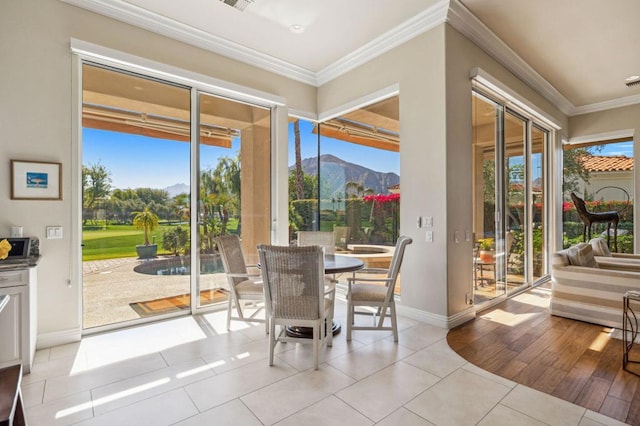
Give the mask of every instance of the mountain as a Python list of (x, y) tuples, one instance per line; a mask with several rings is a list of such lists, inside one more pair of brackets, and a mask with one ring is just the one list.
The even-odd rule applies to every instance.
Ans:
[[(347, 162), (330, 154), (320, 155), (320, 162), (322, 181), (322, 185), (326, 190), (327, 194), (322, 194), (322, 198), (344, 197), (344, 190), (346, 182), (357, 182), (361, 184), (365, 190), (370, 189), (377, 194), (384, 194), (388, 193), (387, 187), (400, 184), (400, 179), (398, 175), (394, 173), (390, 173), (378, 172), (359, 165)], [(303, 171), (308, 174), (316, 175), (318, 172), (318, 157), (302, 159), (302, 165)], [(291, 165), (289, 171), (295, 170), (295, 165)]]
[(179, 194), (184, 193), (189, 193), (190, 188), (189, 185), (182, 183), (178, 183), (165, 188), (163, 188), (163, 189), (168, 192), (170, 197), (173, 197)]

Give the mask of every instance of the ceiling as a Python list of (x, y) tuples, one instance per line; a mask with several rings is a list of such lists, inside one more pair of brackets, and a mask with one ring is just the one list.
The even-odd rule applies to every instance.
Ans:
[[(479, 45), (568, 115), (572, 115), (640, 103), (640, 84), (630, 87), (625, 86), (625, 78), (640, 74), (640, 26), (636, 23), (640, 13), (640, 0), (618, 0), (614, 2), (598, 0), (401, 0), (244, 0), (247, 4), (243, 12), (219, 0), (61, 0), (147, 29), (311, 84), (320, 85), (375, 56), (443, 22), (448, 22)], [(290, 30), (291, 25), (301, 25), (305, 30), (299, 34)]]

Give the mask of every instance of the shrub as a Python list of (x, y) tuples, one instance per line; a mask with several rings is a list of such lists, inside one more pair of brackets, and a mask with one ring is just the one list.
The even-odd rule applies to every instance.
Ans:
[(166, 250), (177, 256), (181, 253), (187, 254), (189, 246), (189, 232), (185, 229), (180, 226), (164, 231), (162, 238), (162, 247)]

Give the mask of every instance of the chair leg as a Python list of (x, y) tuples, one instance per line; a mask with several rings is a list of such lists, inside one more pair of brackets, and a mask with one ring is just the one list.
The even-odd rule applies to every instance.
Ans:
[(347, 312), (347, 330), (346, 341), (349, 342), (352, 340), (352, 328), (354, 320), (353, 306), (352, 306), (350, 301), (348, 301)]
[(232, 314), (233, 302), (233, 296), (231, 292), (230, 292), (228, 296), (228, 304), (227, 323), (227, 329), (229, 332), (230, 328), (231, 318)]
[(267, 325), (270, 327), (269, 340), (269, 365), (273, 367), (274, 361), (274, 351), (275, 345), (277, 342), (275, 335), (275, 322), (273, 321), (268, 321)]
[(314, 370), (318, 370), (319, 366), (319, 352), (320, 342), (322, 338), (321, 333), (323, 330), (323, 326), (318, 324), (313, 326), (313, 356)]
[(391, 318), (391, 322), (393, 330), (394, 340), (394, 342), (398, 342), (398, 333), (397, 324), (396, 309), (395, 304), (392, 300), (392, 303), (390, 304)]

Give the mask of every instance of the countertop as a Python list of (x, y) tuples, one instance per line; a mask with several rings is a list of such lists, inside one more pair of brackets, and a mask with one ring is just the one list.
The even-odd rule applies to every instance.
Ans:
[(37, 266), (42, 256), (29, 256), (28, 258), (12, 259), (8, 259), (0, 260), (0, 271), (9, 270), (21, 269), (33, 267)]

